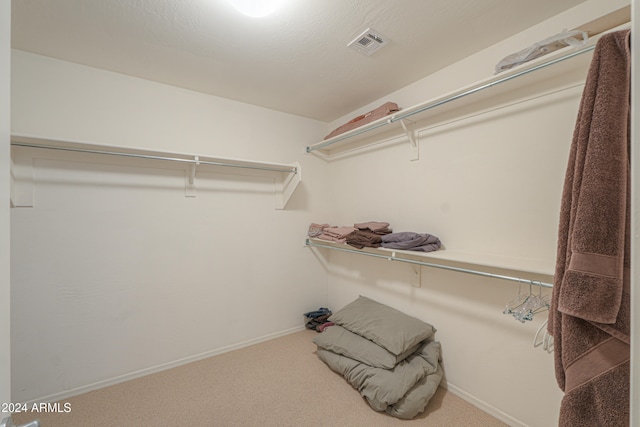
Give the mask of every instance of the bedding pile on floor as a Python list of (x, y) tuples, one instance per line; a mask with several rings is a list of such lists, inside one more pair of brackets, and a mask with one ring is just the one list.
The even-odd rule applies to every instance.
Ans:
[(365, 297), (362, 296), (330, 316), (329, 320), (335, 325), (326, 328), (312, 340), (317, 346), (317, 356), (334, 371), (342, 375), (367, 401), (373, 409), (403, 419), (411, 419), (423, 412), (442, 380), (443, 372), (440, 364), (441, 358), (440, 343), (434, 340), (435, 328), (427, 323)]

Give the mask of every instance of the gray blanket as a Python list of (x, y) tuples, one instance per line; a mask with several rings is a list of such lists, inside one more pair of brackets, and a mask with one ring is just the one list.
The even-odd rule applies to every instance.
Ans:
[(411, 419), (423, 412), (431, 398), (435, 393), (443, 377), (443, 372), (439, 363), (440, 357), (440, 343), (433, 341), (421, 345), (418, 350), (391, 369), (378, 368), (318, 347), (317, 355), (323, 361), (334, 371), (342, 375), (367, 401), (372, 408), (377, 411), (384, 411), (395, 417), (403, 419)]
[(380, 412), (385, 411), (396, 418), (411, 419), (423, 412), (442, 380), (441, 355), (440, 343), (434, 341), (435, 328), (430, 324), (366, 297), (362, 296), (332, 315), (329, 320), (336, 324), (327, 328), (313, 339), (318, 348), (316, 355), (334, 371), (342, 375), (367, 401), (373, 409)]

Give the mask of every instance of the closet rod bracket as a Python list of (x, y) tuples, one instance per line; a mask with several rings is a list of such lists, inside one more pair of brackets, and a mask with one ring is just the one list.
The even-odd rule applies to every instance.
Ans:
[[(409, 128), (405, 122), (408, 119), (400, 119), (399, 122), (403, 130), (406, 135), (410, 145), (410, 161), (414, 161), (419, 160), (419, 146), (415, 137), (414, 136), (412, 129)], [(414, 124), (411, 121), (410, 124)]]
[[(412, 273), (411, 277), (409, 281), (413, 287), (421, 287), (421, 274), (422, 270), (420, 265), (414, 264), (409, 264)], [(396, 251), (392, 251), (391, 256), (387, 257), (387, 261), (403, 260), (397, 257)]]
[(196, 197), (195, 186), (195, 178), (197, 166), (200, 164), (199, 156), (194, 156), (194, 161), (189, 164), (189, 170), (187, 173), (187, 181), (185, 187), (185, 197)]

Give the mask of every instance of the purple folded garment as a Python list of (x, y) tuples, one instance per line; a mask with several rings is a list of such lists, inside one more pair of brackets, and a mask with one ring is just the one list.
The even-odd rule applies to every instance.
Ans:
[(381, 246), (385, 248), (394, 249), (430, 252), (440, 249), (441, 243), (438, 237), (426, 233), (404, 232), (397, 232), (381, 236), (382, 241)]

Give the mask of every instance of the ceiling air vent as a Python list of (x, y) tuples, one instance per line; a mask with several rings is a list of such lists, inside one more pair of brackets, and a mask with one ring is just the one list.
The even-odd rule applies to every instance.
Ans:
[(372, 29), (368, 28), (361, 34), (348, 44), (347, 46), (355, 50), (368, 56), (372, 54), (387, 44), (389, 40), (380, 33)]

